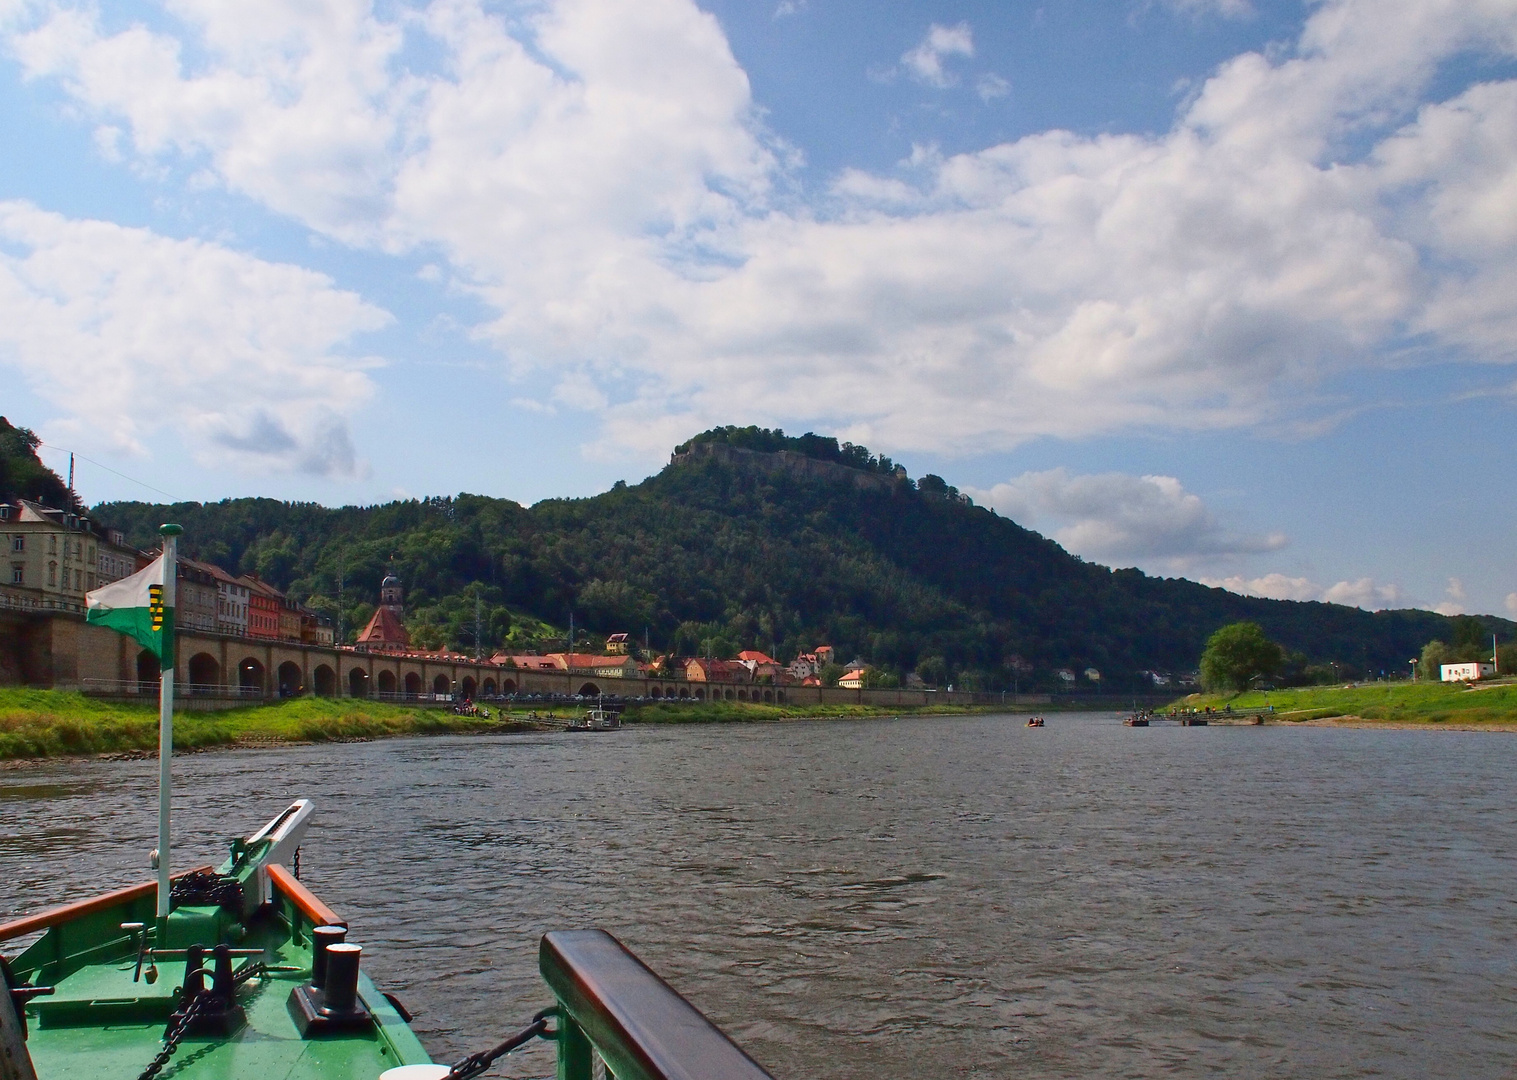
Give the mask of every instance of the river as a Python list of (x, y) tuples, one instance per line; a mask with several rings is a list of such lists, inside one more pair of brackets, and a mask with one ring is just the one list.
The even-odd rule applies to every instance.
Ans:
[[(536, 940), (545, 929), (600, 926), (616, 934), (783, 1080), (972, 1077), (1500, 1077), (1517, 1071), (1517, 768), (1517, 739), (1502, 734), (1280, 727), (1123, 728), (1114, 715), (1052, 715), (1041, 731), (1005, 716), (630, 728), (614, 734), (443, 737), (191, 755), (176, 761), (176, 868), (221, 861), (226, 837), (250, 831), (299, 795), (318, 808), (303, 854), (303, 880), (350, 921), (371, 975), (417, 1013), (416, 1030), (438, 1061), (491, 1045), (551, 1001), (536, 972)], [(0, 918), (144, 879), (156, 822), (155, 762), (68, 761), (0, 771)], [(513, 1076), (551, 1075), (550, 1050), (544, 1044), (506, 1069)]]

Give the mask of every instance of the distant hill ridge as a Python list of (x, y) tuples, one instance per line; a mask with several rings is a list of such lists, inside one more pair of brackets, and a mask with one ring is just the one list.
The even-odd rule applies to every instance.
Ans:
[[(381, 580), (392, 566), (407, 587), (406, 626), (417, 644), (470, 649), (477, 629), (483, 648), (561, 650), (569, 618), (600, 635), (625, 631), (657, 652), (726, 656), (751, 647), (784, 659), (823, 643), (900, 675), (925, 666), (959, 685), (991, 689), (1059, 684), (1057, 670), (1096, 668), (1108, 689), (1137, 687), (1140, 671), (1194, 669), (1208, 634), (1228, 622), (1251, 618), (1297, 655), (1296, 664), (1336, 662), (1340, 672), (1398, 670), (1432, 638), (1450, 639), (1450, 619), (1425, 611), (1367, 612), (1337, 605), (1267, 600), (1083, 562), (1052, 541), (972, 503), (936, 475), (912, 480), (887, 457), (828, 437), (735, 427), (713, 429), (676, 448), (669, 465), (652, 478), (586, 499), (549, 499), (527, 508), (508, 500), (469, 495), (335, 509), (255, 498), (164, 506), (122, 502), (96, 507), (97, 515), (146, 547), (158, 523), (171, 518), (185, 525), (185, 551), (240, 572), (253, 572), (354, 630), (372, 614)], [(1517, 626), (1484, 616), (1481, 625), (1506, 637)]]

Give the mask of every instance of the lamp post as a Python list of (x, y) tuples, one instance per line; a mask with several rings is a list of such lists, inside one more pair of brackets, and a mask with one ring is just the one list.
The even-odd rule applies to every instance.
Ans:
[(1413, 682), (1417, 683), (1417, 666), (1419, 661), (1416, 657), (1408, 661), (1411, 666), (1411, 677)]

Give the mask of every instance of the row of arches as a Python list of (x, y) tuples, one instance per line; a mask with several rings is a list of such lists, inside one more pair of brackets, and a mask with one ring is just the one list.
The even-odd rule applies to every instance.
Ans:
[[(264, 696), (271, 687), (282, 697), (300, 696), (309, 693), (324, 697), (337, 697), (338, 681), (336, 671), (328, 664), (319, 664), (311, 673), (312, 686), (307, 687), (302, 667), (292, 661), (283, 662), (276, 670), (271, 685), (264, 664), (255, 657), (246, 657), (237, 664), (231, 688), (224, 684), (220, 662), (213, 655), (203, 652), (192, 655), (187, 664), (188, 692), (192, 694), (218, 694), (233, 689), (246, 696)], [(455, 694), (471, 699), (480, 694), (490, 697), (498, 693), (515, 693), (516, 683), (505, 679), (498, 687), (494, 678), (486, 678), (481, 682), (467, 675), (455, 686), (448, 674), (438, 674), (427, 686), (418, 672), (408, 672), (401, 676), (388, 669), (379, 671), (373, 679), (365, 668), (354, 667), (347, 674), (347, 692), (351, 697), (369, 697), (372, 693), (415, 698), (425, 693), (445, 695)], [(144, 683), (156, 682), (159, 675), (157, 657), (145, 650), (137, 657), (138, 681)]]
[[(374, 694), (387, 697), (418, 698), (425, 693), (439, 695), (455, 694), (468, 699), (514, 694), (518, 688), (514, 680), (507, 678), (498, 683), (491, 676), (479, 681), (469, 674), (455, 685), (447, 674), (437, 674), (427, 686), (418, 672), (397, 673), (385, 668), (372, 677), (366, 668), (354, 667), (347, 672), (347, 696), (366, 698)], [(237, 663), (232, 687), (224, 684), (220, 662), (208, 652), (194, 654), (187, 663), (188, 686), (184, 689), (191, 694), (221, 694), (232, 688), (242, 695), (263, 698), (271, 687), (265, 667), (256, 657), (246, 657)], [(275, 669), (272, 685), (279, 697), (293, 697), (312, 693), (323, 698), (338, 696), (338, 677), (333, 667), (322, 662), (311, 673), (311, 684), (308, 688), (301, 666), (288, 660)], [(785, 703), (785, 691), (771, 688), (738, 688), (713, 686), (709, 688), (710, 700), (776, 703)], [(654, 686), (647, 692), (653, 698), (707, 701), (708, 688), (702, 685)], [(145, 650), (137, 657), (138, 682), (155, 683), (159, 677), (157, 657)], [(602, 691), (595, 683), (585, 682), (576, 693), (582, 697), (598, 697)]]

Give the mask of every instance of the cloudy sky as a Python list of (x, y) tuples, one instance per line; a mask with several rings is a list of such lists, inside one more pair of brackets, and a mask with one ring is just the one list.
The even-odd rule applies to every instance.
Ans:
[(715, 423), (755, 424), (839, 434), (946, 479), (1087, 558), (1279, 597), (1517, 615), (1517, 503), (1509, 497), (1517, 416), (1517, 4), (1510, 0), (686, 0), (313, 0), (118, 2), (0, 0), (0, 411), (42, 434), (57, 468), (74, 449), (85, 499), (271, 495), (339, 504), (466, 490), (519, 499), (589, 494), (657, 470), (674, 442)]

